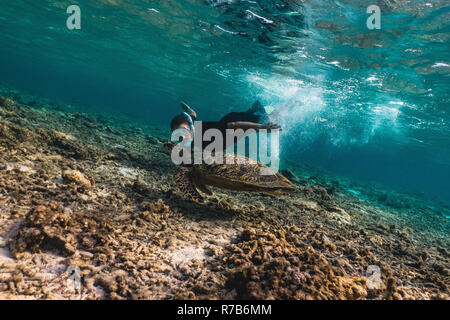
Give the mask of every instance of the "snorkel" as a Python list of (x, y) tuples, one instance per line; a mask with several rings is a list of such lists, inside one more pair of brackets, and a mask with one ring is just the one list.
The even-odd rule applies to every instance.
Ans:
[(183, 114), (187, 116), (189, 127), (192, 132), (195, 133), (195, 130), (193, 121), (191, 115), (190, 116), (187, 112), (183, 112)]

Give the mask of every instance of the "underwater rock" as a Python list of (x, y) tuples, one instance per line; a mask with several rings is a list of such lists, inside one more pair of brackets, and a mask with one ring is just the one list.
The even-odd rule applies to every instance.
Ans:
[(326, 190), (329, 195), (332, 195), (339, 191), (339, 182), (335, 180), (333, 181), (332, 181), (326, 186)]
[(88, 157), (89, 151), (79, 142), (72, 136), (68, 134), (54, 130), (52, 130), (48, 135), (51, 140), (55, 146), (59, 148), (62, 152), (68, 154), (68, 156), (72, 157), (76, 159), (85, 159)]
[(74, 236), (66, 231), (70, 221), (70, 217), (62, 211), (62, 207), (55, 202), (50, 202), (47, 206), (40, 205), (33, 208), (29, 211), (16, 236), (10, 240), (9, 247), (14, 256), (18, 257), (18, 254), (28, 250), (35, 254), (43, 251), (54, 251), (64, 256), (69, 256), (75, 253), (76, 249), (76, 245)]
[(395, 194), (381, 193), (378, 197), (378, 201), (383, 204), (390, 207), (398, 209), (406, 208), (410, 208), (411, 207), (407, 200), (398, 198)]
[(0, 96), (0, 106), (7, 108), (9, 108), (15, 105), (14, 99), (13, 101), (11, 98), (3, 97), (5, 96)]
[(156, 138), (149, 135), (147, 135), (146, 138), (147, 142), (151, 144), (155, 145), (159, 143), (159, 140)]
[(146, 201), (142, 202), (140, 208), (144, 211), (149, 211), (157, 213), (168, 213), (170, 212), (170, 208), (160, 199), (157, 200), (152, 202)]
[(328, 193), (327, 189), (321, 186), (306, 186), (299, 189), (300, 193), (303, 194), (303, 198), (314, 200), (321, 204), (327, 204), (331, 199), (330, 195)]
[(0, 138), (9, 141), (9, 143), (15, 143), (28, 141), (32, 139), (33, 137), (33, 133), (31, 129), (25, 128), (3, 121), (0, 118)]
[(73, 183), (76, 185), (83, 187), (89, 188), (93, 186), (94, 185), (94, 181), (92, 179), (88, 179), (84, 174), (77, 170), (68, 169), (63, 171), (62, 176), (63, 178), (66, 183)]
[(323, 188), (325, 187), (318, 186), (314, 186), (316, 187), (312, 187), (313, 192), (317, 195), (318, 195), (321, 200), (330, 200), (331, 198), (328, 193), (327, 189)]
[(159, 220), (161, 216), (166, 216), (172, 214), (172, 212), (168, 206), (160, 199), (157, 200), (152, 202), (144, 201), (141, 205), (140, 207), (141, 211), (139, 215), (142, 218), (146, 220), (151, 222), (152, 221)]
[(133, 190), (141, 194), (146, 194), (150, 192), (151, 188), (149, 184), (144, 181), (139, 177), (137, 177), (133, 184)]

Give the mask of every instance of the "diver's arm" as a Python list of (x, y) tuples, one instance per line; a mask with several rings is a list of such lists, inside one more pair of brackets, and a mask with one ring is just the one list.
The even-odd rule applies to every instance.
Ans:
[(242, 130), (253, 129), (257, 130), (266, 129), (270, 130), (274, 129), (278, 129), (281, 130), (280, 126), (276, 124), (272, 123), (261, 124), (252, 122), (237, 121), (235, 122), (231, 122), (227, 123), (227, 128), (230, 129), (244, 129)]

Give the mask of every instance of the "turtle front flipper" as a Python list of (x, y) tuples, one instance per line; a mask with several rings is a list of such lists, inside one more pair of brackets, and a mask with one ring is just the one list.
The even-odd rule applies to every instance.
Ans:
[(194, 180), (193, 168), (189, 167), (185, 167), (181, 166), (176, 171), (174, 175), (174, 180), (177, 187), (185, 196), (196, 202), (203, 202), (203, 198), (201, 194), (197, 191)]

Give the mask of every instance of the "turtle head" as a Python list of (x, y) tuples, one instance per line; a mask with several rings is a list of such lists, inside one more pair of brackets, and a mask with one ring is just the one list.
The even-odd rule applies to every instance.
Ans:
[(175, 147), (176, 143), (171, 141), (166, 141), (168, 142), (163, 143), (162, 147), (162, 151), (168, 155), (171, 155), (172, 149)]

